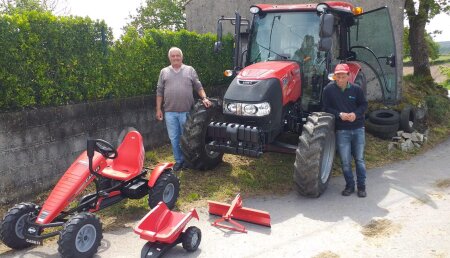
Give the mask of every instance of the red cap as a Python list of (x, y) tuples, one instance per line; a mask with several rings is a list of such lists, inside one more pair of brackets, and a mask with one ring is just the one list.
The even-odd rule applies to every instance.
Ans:
[(346, 64), (338, 64), (335, 68), (334, 74), (335, 72), (335, 74), (342, 73), (349, 73), (350, 71), (350, 69), (348, 65)]

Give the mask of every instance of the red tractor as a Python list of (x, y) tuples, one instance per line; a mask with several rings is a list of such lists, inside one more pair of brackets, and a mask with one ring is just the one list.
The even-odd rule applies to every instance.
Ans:
[[(388, 9), (384, 7), (367, 12), (346, 2), (333, 2), (306, 4), (283, 5), (259, 4), (251, 7), (250, 11), (253, 15), (252, 21), (244, 19), (237, 13), (234, 18), (222, 18), (218, 20), (216, 51), (222, 49), (222, 22), (229, 21), (234, 25), (234, 69), (227, 72), (229, 76), (235, 76), (221, 101), (215, 99), (213, 108), (206, 109), (199, 102), (191, 112), (186, 124), (181, 141), (181, 146), (187, 162), (196, 169), (212, 169), (220, 163), (224, 153), (259, 157), (262, 153), (274, 151), (295, 154), (294, 173), (295, 186), (301, 195), (312, 197), (319, 197), (327, 187), (335, 153), (334, 115), (322, 112), (322, 90), (333, 77), (331, 73), (337, 63), (347, 63), (351, 70), (351, 81), (362, 87), (367, 95), (367, 78), (371, 79), (385, 102), (395, 102), (397, 97), (396, 53), (392, 26)], [(242, 41), (246, 42), (247, 48), (241, 52)]]

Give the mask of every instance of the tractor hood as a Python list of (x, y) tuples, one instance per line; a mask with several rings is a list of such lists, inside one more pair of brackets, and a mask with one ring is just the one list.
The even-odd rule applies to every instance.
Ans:
[(295, 68), (299, 68), (295, 62), (287, 61), (270, 61), (266, 62), (262, 62), (253, 64), (242, 69), (237, 76), (237, 79), (243, 81), (251, 81), (262, 80), (272, 78), (276, 78), (280, 80), (284, 77), (287, 73)]

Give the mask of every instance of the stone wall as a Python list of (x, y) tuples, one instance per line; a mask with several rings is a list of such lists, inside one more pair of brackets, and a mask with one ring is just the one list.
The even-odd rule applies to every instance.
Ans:
[(134, 127), (143, 135), (145, 148), (150, 149), (169, 142), (165, 128), (165, 123), (155, 121), (155, 96), (147, 96), (117, 100), (71, 105), (60, 107), (9, 113), (0, 113), (0, 203), (21, 200), (51, 188), (80, 153), (86, 149), (86, 141), (88, 137), (101, 138), (117, 146), (118, 137), (122, 130), (128, 127)]
[[(188, 30), (204, 33), (210, 32), (216, 34), (217, 21), (221, 16), (230, 17), (234, 17), (234, 12), (238, 11), (243, 18), (252, 19), (249, 10), (251, 5), (259, 3), (284, 4), (291, 4), (314, 3), (325, 2), (318, 0), (228, 0), (218, 0), (214, 1), (206, 0), (189, 0), (185, 6), (186, 12), (186, 20)], [(398, 99), (401, 99), (401, 90), (403, 70), (402, 53), (403, 29), (403, 12), (405, 0), (385, 0), (373, 1), (351, 0), (349, 2), (357, 6), (361, 6), (366, 11), (378, 8), (384, 6), (388, 6), (391, 16), (394, 32), (396, 39), (396, 48), (397, 56), (396, 60), (398, 77), (397, 78)], [(369, 73), (368, 97), (372, 100), (381, 99), (381, 94), (378, 83), (375, 78), (371, 78)], [(234, 27), (229, 23), (224, 23), (224, 32), (234, 33)]]

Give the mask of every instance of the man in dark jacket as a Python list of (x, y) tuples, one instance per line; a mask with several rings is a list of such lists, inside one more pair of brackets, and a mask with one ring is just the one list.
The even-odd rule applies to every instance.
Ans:
[(323, 99), (324, 111), (335, 115), (336, 138), (336, 142), (341, 160), (342, 169), (346, 183), (346, 187), (342, 192), (342, 196), (348, 196), (355, 192), (355, 182), (352, 170), (352, 155), (355, 161), (357, 182), (357, 195), (360, 197), (366, 197), (366, 187), (365, 182), (366, 176), (366, 172), (364, 156), (365, 141), (364, 120), (364, 114), (367, 108), (367, 101), (362, 90), (359, 86), (349, 82), (349, 74), (350, 70), (348, 64), (338, 64), (335, 69), (334, 75), (335, 81), (329, 83), (325, 88), (323, 94)]

